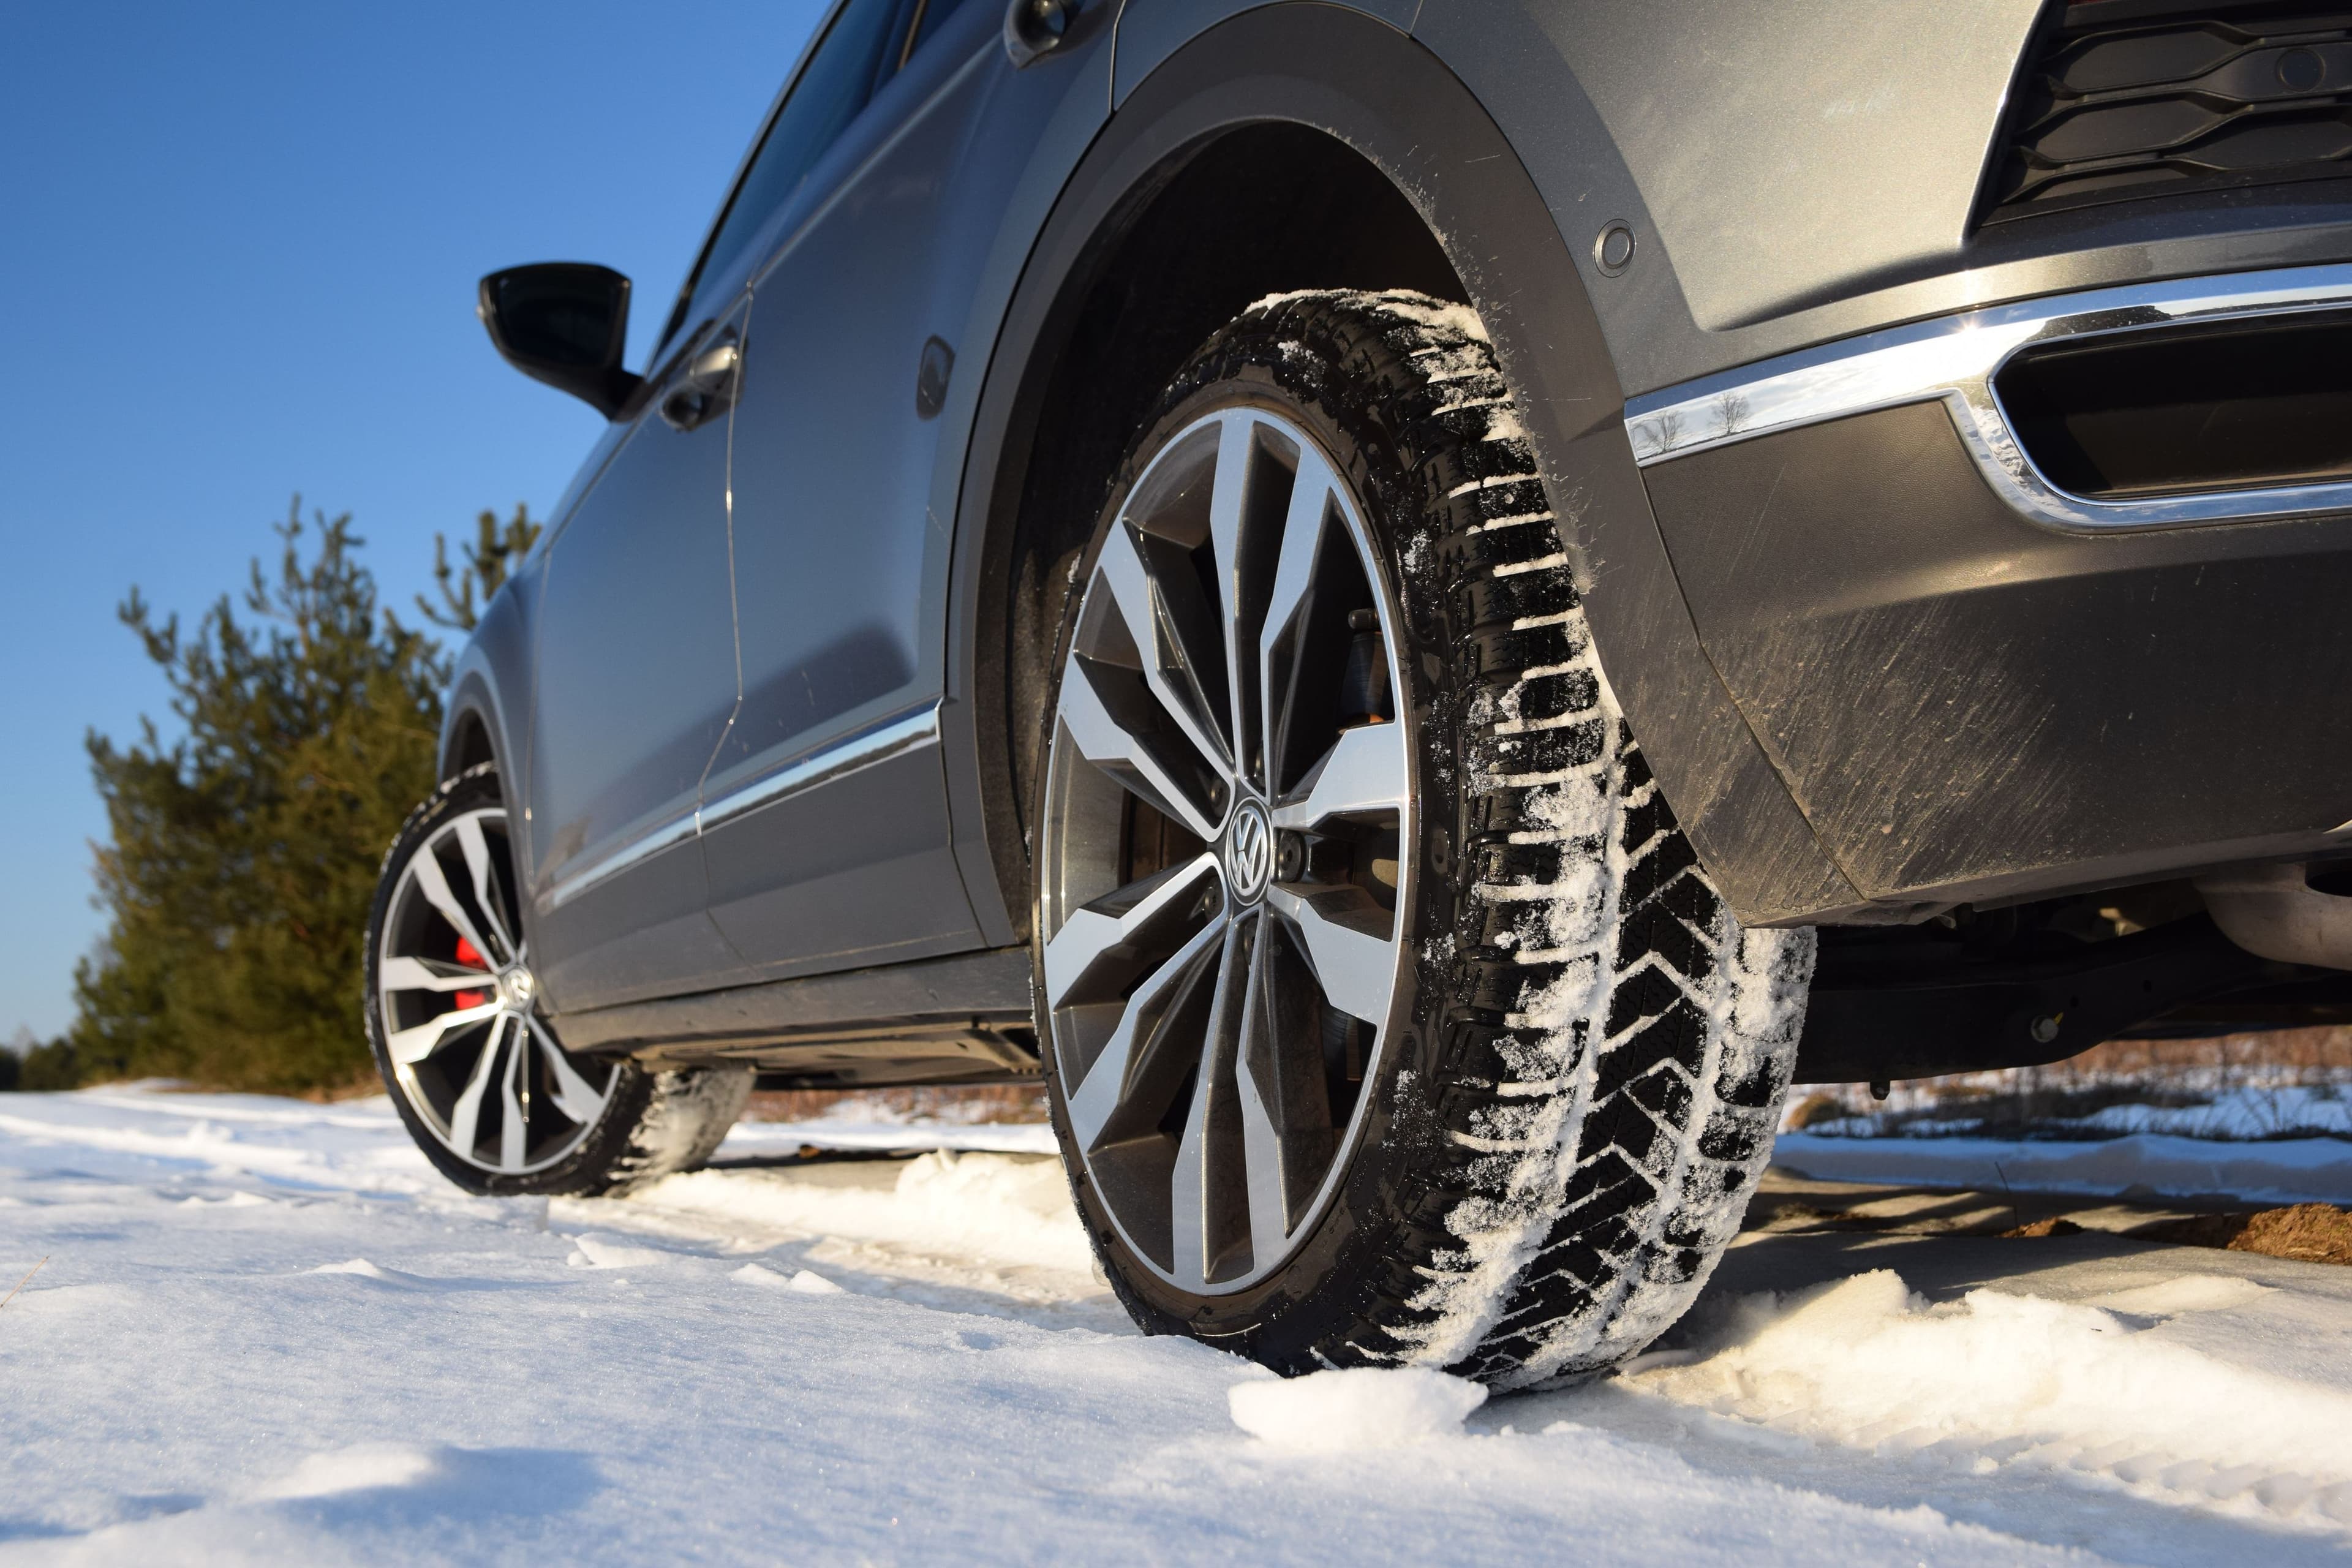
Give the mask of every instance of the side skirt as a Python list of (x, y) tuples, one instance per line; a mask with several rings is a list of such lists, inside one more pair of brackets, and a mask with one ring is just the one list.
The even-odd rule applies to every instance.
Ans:
[(889, 966), (780, 981), (561, 1015), (551, 1020), (570, 1047), (664, 1066), (750, 1063), (761, 1070), (763, 1088), (823, 1088), (869, 1085), (1002, 1081), (1035, 1077), (1040, 1071), (1030, 1003), (1031, 961), (1026, 948), (1010, 947)]

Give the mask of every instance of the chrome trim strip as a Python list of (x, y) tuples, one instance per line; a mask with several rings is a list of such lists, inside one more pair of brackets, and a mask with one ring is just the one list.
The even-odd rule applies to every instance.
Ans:
[(558, 908), (598, 884), (697, 833), (696, 815), (690, 811), (665, 823), (588, 865), (557, 879), (545, 896), (545, 908)]
[(938, 742), (940, 700), (935, 700), (923, 708), (887, 718), (852, 735), (786, 764), (661, 826), (588, 866), (557, 880), (546, 897), (547, 907), (556, 908), (663, 849), (781, 797), (850, 773), (919, 745)]
[(1638, 465), (1651, 465), (1772, 433), (1894, 406), (1940, 399), (1987, 481), (2011, 507), (2037, 521), (2070, 531), (2166, 527), (2352, 510), (2352, 482), (2334, 482), (2103, 501), (2071, 494), (2048, 481), (2019, 447), (1991, 383), (2007, 360), (2028, 344), (2062, 338), (2115, 334), (2194, 321), (2290, 314), (2352, 304), (2352, 265), (2329, 265), (2130, 285), (2012, 303), (1906, 325), (1798, 353), (1628, 400), (1623, 423)]
[(701, 832), (783, 797), (863, 769), (913, 748), (938, 742), (940, 734), (940, 701), (936, 700), (922, 708), (886, 719), (740, 786), (715, 800), (704, 802), (698, 813)]

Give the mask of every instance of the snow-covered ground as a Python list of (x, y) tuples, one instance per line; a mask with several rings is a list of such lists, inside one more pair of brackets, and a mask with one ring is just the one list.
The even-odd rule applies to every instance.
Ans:
[[(1137, 1335), (1097, 1281), (1058, 1173), (1024, 1129), (868, 1127), (866, 1147), (959, 1138), (968, 1152), (805, 1161), (798, 1149), (840, 1128), (746, 1126), (709, 1170), (621, 1202), (480, 1202), (439, 1184), (381, 1101), (338, 1105), (121, 1089), (0, 1097), (0, 1293), (43, 1256), (49, 1260), (0, 1314), (0, 1563), (562, 1563), (1201, 1560), (1795, 1563), (2322, 1563), (2352, 1550), (2352, 1271), (2096, 1234), (2049, 1238), (1755, 1231), (1741, 1238), (1690, 1322), (1623, 1375), (1572, 1390), (1496, 1400), (1435, 1373), (1344, 1373), (1286, 1384), (1202, 1345)], [(2342, 1196), (2346, 1173), (2267, 1145), (2207, 1146), (2196, 1192), (2245, 1173), (2228, 1159), (2259, 1151), (2271, 1191)], [(1791, 1137), (1783, 1158), (1827, 1179), (1821, 1146), (1858, 1141)], [(2050, 1152), (2146, 1144), (2137, 1171), (2179, 1157), (2156, 1134)], [(2080, 1168), (2084, 1189), (2115, 1193), (2118, 1170)]]
[(2352, 1141), (2326, 1137), (2242, 1142), (2149, 1132), (2091, 1141), (1925, 1136), (1873, 1138), (1809, 1131), (1780, 1134), (1775, 1160), (1822, 1179), (2047, 1191), (2140, 1197), (2231, 1197), (2265, 1205), (2316, 1201), (2352, 1206)]
[[(2242, 1085), (2217, 1089), (2197, 1095), (2194, 1104), (2115, 1103), (2081, 1117), (2042, 1117), (2037, 1126), (2045, 1132), (2071, 1139), (2094, 1140), (2143, 1132), (2227, 1141), (2272, 1140), (2321, 1136), (2352, 1137), (2352, 1094), (2335, 1083), (2314, 1085)], [(1968, 1132), (1981, 1124), (1968, 1098), (1948, 1094), (1930, 1100), (1933, 1089), (1899, 1088), (1887, 1105), (1911, 1111), (1903, 1117), (1865, 1113), (1807, 1123), (1806, 1131), (1833, 1136), (1935, 1138)]]

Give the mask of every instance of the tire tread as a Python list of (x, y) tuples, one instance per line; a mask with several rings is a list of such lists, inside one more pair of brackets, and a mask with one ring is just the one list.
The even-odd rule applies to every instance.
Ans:
[[(1573, 570), (1492, 353), (1469, 311), (1417, 294), (1297, 294), (1253, 309), (1220, 342), (1276, 335), (1293, 363), (1320, 356), (1349, 380), (1379, 388), (1397, 450), (1412, 464), (1425, 531), (1407, 551), (1409, 603), (1442, 605), (1438, 634), (1466, 700), (1454, 716), (1466, 773), (1454, 923), (1460, 979), (1446, 996), (1429, 1155), (1379, 1278), (1365, 1281), (1360, 1310), (1316, 1346), (1317, 1362), (1430, 1363), (1501, 1386), (1570, 1378), (1633, 1353), (1685, 1310), (1735, 1230), (1770, 1149), (1770, 1120), (1792, 1063), (1811, 955), (1810, 932), (1742, 932), (1657, 791), (1595, 660)], [(1553, 935), (1580, 913), (1559, 894), (1598, 860), (1616, 869), (1600, 931), (1580, 943)], [(1562, 1028), (1535, 1019), (1580, 964), (1609, 966), (1605, 995)], [(1560, 797), (1579, 788), (1601, 799), (1600, 821), (1568, 820)]]

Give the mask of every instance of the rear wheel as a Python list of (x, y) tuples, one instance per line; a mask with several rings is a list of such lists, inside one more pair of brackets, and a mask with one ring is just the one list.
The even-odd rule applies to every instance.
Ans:
[(480, 1194), (590, 1194), (616, 1191), (699, 1163), (710, 1155), (741, 1110), (751, 1083), (748, 1069), (653, 1071), (627, 1062), (566, 1052), (541, 1012), (522, 929), (508, 822), (495, 772), (484, 764), (452, 779), (412, 816), (389, 852), (371, 915), (366, 963), (370, 1039), (388, 1091), (411, 1134), (436, 1168), (463, 1188)]
[(1194, 356), (1133, 448), (1072, 582), (1035, 820), (1039, 1005), (1055, 1115), (1081, 1210), (1118, 1289), (1146, 1328), (1189, 1333), (1291, 1370), (1412, 1361), (1514, 1385), (1589, 1370), (1634, 1352), (1682, 1312), (1730, 1238), (1769, 1153), (1811, 966), (1811, 933), (1741, 931), (1679, 832), (1608, 693), (1533, 463), (1474, 314), (1420, 295), (1290, 295), (1252, 309)]

